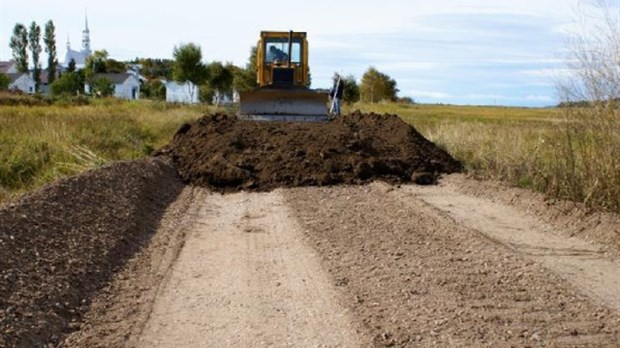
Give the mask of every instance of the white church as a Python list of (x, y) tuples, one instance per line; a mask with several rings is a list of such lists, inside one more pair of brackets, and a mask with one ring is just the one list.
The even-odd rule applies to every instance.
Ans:
[[(96, 78), (105, 78), (111, 82), (114, 87), (114, 97), (122, 99), (135, 100), (140, 98), (140, 89), (141, 85), (138, 73), (134, 71), (128, 71), (123, 73), (114, 73), (96, 74)], [(83, 69), (89, 56), (92, 54), (91, 48), (90, 33), (88, 25), (88, 18), (85, 16), (85, 28), (82, 32), (82, 47), (80, 51), (72, 50), (69, 38), (67, 41), (67, 50), (64, 62), (62, 65), (65, 70), (73, 59), (76, 69)], [(87, 83), (84, 88), (87, 94), (91, 94), (91, 86)]]
[(72, 50), (69, 38), (67, 38), (67, 50), (63, 66), (65, 69), (73, 59), (76, 65), (76, 69), (84, 68), (87, 58), (91, 55), (90, 38), (90, 32), (88, 26), (88, 19), (89, 18), (85, 17), (85, 28), (82, 32), (82, 48), (80, 51)]

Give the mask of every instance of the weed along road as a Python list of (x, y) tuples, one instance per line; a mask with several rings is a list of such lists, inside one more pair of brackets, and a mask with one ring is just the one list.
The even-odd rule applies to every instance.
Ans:
[[(151, 285), (158, 291), (137, 293), (128, 273), (114, 294), (107, 294), (105, 308), (87, 315), (89, 323), (69, 338), (69, 343), (92, 346), (187, 347), (291, 347), (446, 346), (614, 346), (618, 345), (620, 322), (619, 293), (620, 281), (617, 239), (615, 248), (565, 235), (560, 225), (515, 205), (501, 203), (499, 199), (483, 198), (487, 187), (458, 175), (445, 178), (435, 187), (404, 185), (399, 187), (377, 182), (362, 186), (280, 189), (267, 193), (237, 193), (222, 195), (200, 188), (190, 188), (192, 195), (181, 195), (187, 206), (175, 218), (176, 232), (163, 230), (157, 233), (182, 233), (182, 241), (165, 246), (181, 245), (161, 278)], [(151, 257), (132, 270), (134, 274), (143, 274), (160, 262)]]

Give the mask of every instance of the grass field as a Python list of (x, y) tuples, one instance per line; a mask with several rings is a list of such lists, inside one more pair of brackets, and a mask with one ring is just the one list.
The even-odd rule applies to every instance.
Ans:
[(64, 176), (74, 174), (116, 160), (139, 158), (147, 155), (168, 142), (181, 123), (197, 118), (209, 110), (205, 107), (195, 107), (168, 105), (164, 103), (142, 102), (123, 102), (112, 100), (95, 100), (88, 106), (0, 106), (0, 202), (8, 197), (43, 185)]
[[(616, 158), (620, 152), (620, 135), (618, 119), (615, 113), (604, 124), (592, 126), (592, 121), (567, 116), (564, 111), (556, 108), (525, 108), (390, 104), (355, 104), (344, 107), (345, 113), (359, 109), (364, 112), (397, 114), (414, 126), (425, 136), (447, 150), (454, 156), (464, 162), (468, 173), (480, 178), (504, 181), (513, 185), (543, 192), (551, 196), (582, 202), (588, 206), (620, 213), (620, 164)], [(144, 101), (136, 102), (123, 102), (111, 100), (95, 100), (85, 106), (0, 106), (0, 201), (65, 176), (117, 160), (143, 157), (167, 143), (181, 124), (215, 110), (204, 106), (191, 107)]]
[(620, 120), (617, 110), (567, 110), (556, 108), (523, 108), (433, 105), (379, 104), (356, 104), (347, 107), (347, 113), (356, 109), (366, 112), (398, 114), (428, 138), (444, 148), (464, 163), (468, 172), (478, 178), (505, 181), (515, 186), (537, 190), (550, 196), (581, 202), (590, 207), (616, 212), (620, 212)]

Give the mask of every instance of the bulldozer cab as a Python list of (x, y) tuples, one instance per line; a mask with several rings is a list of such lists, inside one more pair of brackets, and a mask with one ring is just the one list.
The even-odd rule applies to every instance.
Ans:
[(239, 118), (257, 120), (310, 121), (324, 121), (328, 120), (326, 93), (309, 89), (308, 43), (305, 32), (288, 32), (262, 31), (257, 46), (257, 82), (259, 87), (255, 90), (240, 93), (240, 101)]
[(272, 86), (291, 87), (306, 87), (308, 84), (308, 58), (306, 33), (302, 32), (274, 32), (262, 31), (260, 40), (257, 45), (257, 70), (258, 68), (257, 82), (260, 87)]

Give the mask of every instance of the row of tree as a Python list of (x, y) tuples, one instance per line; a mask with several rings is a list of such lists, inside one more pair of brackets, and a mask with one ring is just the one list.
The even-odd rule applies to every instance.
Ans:
[[(200, 47), (193, 43), (189, 43), (174, 47), (173, 54), (174, 59), (171, 74), (174, 80), (180, 82), (190, 82), (194, 85), (199, 87), (199, 100), (206, 102), (210, 102), (215, 95), (222, 95), (231, 96), (234, 89), (239, 92), (251, 89), (257, 87), (256, 78), (256, 48), (252, 47), (249, 61), (245, 68), (238, 67), (229, 62), (224, 63), (217, 61), (206, 64), (202, 62), (202, 52)], [(190, 89), (189, 93), (192, 98), (195, 91)]]
[[(371, 66), (363, 75), (359, 86), (354, 75), (349, 75), (341, 79), (344, 88), (343, 95), (343, 101), (351, 103), (360, 101), (365, 102), (375, 103), (383, 101), (399, 101), (397, 94), (398, 90), (396, 81), (386, 74), (380, 72), (375, 68)], [(411, 101), (406, 98), (402, 100)]]
[[(209, 103), (215, 95), (232, 95), (233, 90), (240, 91), (250, 90), (256, 87), (256, 66), (257, 52), (256, 47), (251, 47), (249, 60), (244, 68), (238, 67), (229, 62), (225, 63), (215, 61), (207, 64), (203, 63), (201, 47), (193, 43), (183, 44), (173, 48), (173, 60), (165, 59), (139, 59), (126, 63), (110, 59), (107, 50), (95, 51), (87, 60), (83, 70), (76, 71), (75, 62), (70, 62), (67, 71), (54, 83), (57, 73), (56, 69), (58, 64), (54, 23), (51, 19), (45, 24), (43, 40), (48, 57), (47, 72), (52, 94), (73, 94), (83, 92), (84, 83), (91, 85), (91, 92), (100, 95), (109, 95), (114, 92), (111, 83), (104, 78), (96, 78), (97, 74), (125, 72), (129, 63), (142, 65), (141, 74), (149, 79), (142, 89), (144, 97), (152, 99), (165, 99), (165, 88), (160, 79), (174, 80), (180, 82), (190, 82), (199, 88), (199, 99)], [(356, 102), (361, 100), (365, 102), (396, 101), (398, 91), (395, 80), (371, 66), (364, 74), (359, 85), (353, 75), (343, 78), (345, 102)], [(19, 22), (15, 25), (10, 42), (14, 60), (18, 71), (25, 73), (29, 71), (29, 53), (32, 58), (33, 76), (38, 89), (40, 83), (41, 69), (40, 56), (42, 51), (40, 26), (34, 20), (28, 28)]]
[[(209, 64), (202, 63), (202, 54), (201, 49), (197, 44), (189, 43), (174, 48), (171, 75), (174, 80), (181, 82), (190, 82), (200, 87), (199, 92), (201, 101), (210, 101), (215, 94), (231, 95), (233, 90), (242, 91), (256, 88), (256, 47), (251, 48), (249, 61), (244, 68), (240, 68), (230, 63), (223, 64), (216, 61)], [(397, 81), (371, 66), (364, 74), (359, 85), (353, 75), (349, 75), (341, 79), (344, 88), (343, 101), (351, 103), (359, 101), (374, 103), (384, 101), (399, 101), (414, 102), (409, 98), (398, 99)]]
[[(20, 23), (16, 24), (13, 30), (13, 34), (10, 40), (10, 47), (13, 53), (13, 58), (16, 63), (16, 69), (20, 72), (25, 73), (29, 71), (29, 50), (32, 57), (33, 73), (33, 79), (35, 80), (37, 88), (40, 84), (41, 67), (40, 56), (42, 51), (41, 38), (41, 28), (37, 23), (33, 21), (29, 28)], [(49, 83), (53, 82), (56, 76), (56, 68), (58, 64), (55, 34), (55, 27), (53, 21), (49, 20), (45, 25), (43, 37), (43, 42), (45, 45), (45, 51), (48, 55), (48, 62), (47, 70)]]

